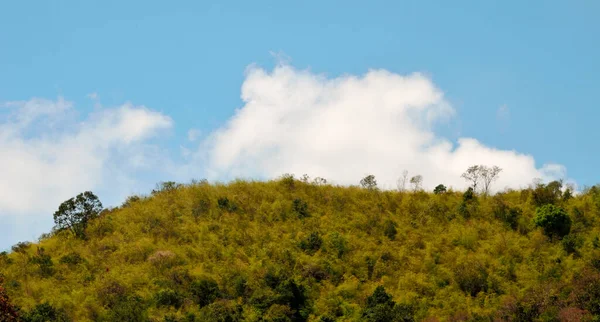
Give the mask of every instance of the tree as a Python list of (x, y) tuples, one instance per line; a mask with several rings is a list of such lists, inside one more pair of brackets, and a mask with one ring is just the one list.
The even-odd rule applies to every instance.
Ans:
[(498, 179), (498, 175), (503, 170), (497, 166), (488, 167), (484, 165), (473, 165), (466, 170), (466, 171), (460, 176), (469, 182), (475, 193), (480, 182), (483, 184), (483, 191), (484, 195), (487, 195), (491, 186), (491, 183)]
[(78, 238), (85, 238), (85, 230), (90, 220), (96, 218), (103, 209), (101, 202), (96, 195), (89, 191), (87, 191), (62, 203), (57, 211), (53, 215), (55, 224), (57, 229), (62, 230), (64, 229), (69, 230)]
[(488, 195), (490, 187), (492, 182), (496, 181), (498, 178), (499, 173), (503, 170), (497, 166), (493, 166), (489, 168), (485, 166), (480, 166), (481, 178), (483, 179), (483, 183), (484, 195)]
[(360, 183), (362, 187), (368, 189), (368, 190), (372, 190), (376, 189), (377, 185), (377, 183), (374, 175), (369, 175), (361, 179)]
[(415, 175), (417, 176), (413, 176), (410, 180), (410, 182), (413, 186), (413, 190), (416, 191), (420, 190), (422, 185), (423, 177), (420, 175)]
[(572, 222), (569, 216), (563, 208), (555, 206), (551, 204), (547, 204), (536, 209), (536, 214), (534, 218), (534, 223), (537, 227), (541, 227), (546, 235), (551, 238), (558, 237), (559, 239), (569, 234)]
[(161, 182), (156, 184), (156, 189), (153, 189), (151, 193), (152, 193), (152, 195), (158, 194), (162, 192), (168, 192), (173, 191), (181, 187), (182, 185), (177, 183), (173, 181), (168, 181), (164, 182)]
[(535, 188), (532, 192), (532, 201), (535, 206), (539, 207), (543, 206), (547, 204), (556, 204), (557, 201), (561, 199), (562, 195), (562, 181), (555, 181), (557, 180), (545, 184), (538, 182), (535, 183)]
[(0, 321), (13, 322), (19, 321), (18, 311), (16, 307), (12, 304), (2, 285), (3, 280), (0, 276)]
[(367, 298), (366, 306), (362, 314), (362, 321), (377, 322), (396, 322), (394, 321), (403, 322), (414, 321), (413, 312), (413, 308), (407, 305), (401, 304), (397, 304), (390, 295), (386, 292), (384, 287), (380, 285), (375, 290), (372, 295)]
[(401, 191), (401, 192), (406, 190), (406, 185), (408, 178), (408, 171), (406, 170), (404, 170), (402, 175), (403, 176), (398, 179), (397, 184), (398, 190)]
[(476, 165), (474, 165), (470, 167), (460, 176), (471, 183), (471, 186), (475, 192), (481, 175), (480, 168), (480, 166)]
[(447, 190), (446, 186), (442, 184), (440, 184), (434, 188), (434, 194), (442, 194), (446, 192)]

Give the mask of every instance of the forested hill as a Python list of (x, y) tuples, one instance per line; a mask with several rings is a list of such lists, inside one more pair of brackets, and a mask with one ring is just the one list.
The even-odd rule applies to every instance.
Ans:
[(339, 187), (320, 182), (310, 183), (288, 177), (270, 182), (235, 181), (225, 185), (202, 182), (185, 185), (166, 183), (147, 197), (131, 197), (120, 207), (93, 213), (102, 206), (92, 193), (83, 194), (62, 205), (55, 214), (57, 229), (34, 244), (20, 243), (9, 253), (0, 254), (0, 320), (7, 321), (375, 321), (582, 321), (600, 318), (600, 189), (594, 187), (574, 196), (563, 192), (559, 182), (486, 196), (482, 193), (446, 191), (439, 186), (436, 192), (412, 191), (398, 192), (377, 190), (373, 184), (365, 187)]

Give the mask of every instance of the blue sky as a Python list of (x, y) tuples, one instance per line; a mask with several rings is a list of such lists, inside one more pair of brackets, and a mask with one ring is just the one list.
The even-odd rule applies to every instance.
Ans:
[[(4, 181), (4, 192), (17, 185), (26, 191), (40, 187), (42, 180), (15, 180), (12, 165), (21, 161), (18, 149), (39, 150), (39, 140), (52, 152), (69, 140), (69, 133), (80, 134), (68, 154), (102, 156), (72, 163), (75, 169), (81, 165), (83, 181), (63, 180), (24, 197), (21, 203), (9, 203), (17, 197), (0, 196), (0, 248), (6, 248), (20, 240), (35, 238), (52, 227), (51, 215), (62, 199), (82, 189), (93, 189), (109, 205), (118, 205), (126, 194), (148, 192), (156, 181), (202, 177), (224, 180), (235, 176), (265, 178), (272, 177), (270, 159), (291, 164), (291, 171), (313, 170), (344, 183), (355, 179), (348, 174), (330, 171), (353, 146), (347, 142), (328, 142), (333, 146), (349, 146), (328, 158), (330, 163), (319, 164), (319, 158), (268, 152), (293, 143), (307, 154), (311, 151), (301, 136), (273, 142), (269, 138), (289, 129), (304, 133), (294, 121), (249, 140), (242, 128), (265, 128), (270, 115), (279, 115), (278, 120), (289, 120), (288, 114), (258, 113), (262, 106), (275, 109), (290, 105), (290, 93), (319, 99), (349, 95), (345, 85), (334, 85), (355, 78), (367, 77), (370, 70), (385, 70), (388, 74), (374, 74), (351, 91), (365, 94), (343, 101), (375, 106), (373, 88), (383, 83), (400, 96), (417, 88), (423, 96), (412, 105), (451, 106), (451, 112), (434, 126), (414, 125), (408, 117), (395, 124), (432, 139), (426, 146), (446, 140), (458, 151), (460, 138), (477, 139), (470, 154), (491, 161), (496, 155), (486, 154), (489, 149), (529, 156), (536, 161), (530, 173), (537, 178), (546, 165), (561, 165), (560, 176), (582, 187), (600, 182), (596, 167), (600, 163), (595, 126), (600, 116), (597, 95), (600, 82), (598, 1), (505, 1), (501, 2), (449, 1), (220, 1), (12, 1), (0, 3), (0, 104), (6, 108), (0, 111), (0, 129), (14, 129), (18, 115), (34, 111), (36, 122), (17, 132), (24, 145), (7, 150), (0, 174), (13, 179)], [(125, 143), (111, 138), (100, 155), (76, 147), (92, 139), (85, 126), (117, 134), (109, 126), (127, 125), (131, 117), (153, 121)], [(29, 155), (40, 162), (25, 163), (22, 173), (51, 173), (56, 168), (45, 156)], [(383, 175), (400, 173), (378, 159), (358, 160), (365, 173), (387, 168)], [(420, 146), (406, 155), (427, 158), (435, 153)], [(316, 111), (319, 106), (304, 102), (304, 114), (323, 119)], [(347, 120), (344, 110), (333, 109), (338, 115), (328, 123), (337, 134), (336, 120)], [(261, 155), (248, 155), (247, 148), (267, 141)], [(379, 133), (395, 142), (404, 141), (403, 132)], [(285, 96), (266, 97), (286, 83)], [(192, 141), (187, 136), (192, 128), (201, 134)], [(248, 101), (241, 98), (243, 85), (249, 88)], [(443, 100), (427, 100), (443, 91)], [(20, 206), (37, 203), (38, 198), (44, 198), (39, 207)], [(444, 178), (445, 173), (433, 171), (430, 176)], [(411, 160), (397, 162), (410, 169)], [(45, 163), (43, 170), (26, 168)], [(315, 88), (324, 88), (325, 93), (314, 94)], [(145, 160), (120, 166), (129, 160)], [(522, 182), (506, 181), (506, 187)], [(506, 178), (512, 176), (505, 165)], [(426, 168), (412, 171), (428, 173)], [(439, 182), (431, 178), (429, 186)]]

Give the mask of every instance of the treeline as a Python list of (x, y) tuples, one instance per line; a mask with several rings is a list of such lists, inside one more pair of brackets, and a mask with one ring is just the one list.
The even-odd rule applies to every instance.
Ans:
[(600, 187), (596, 186), (577, 194), (558, 181), (546, 184), (538, 182), (528, 189), (502, 191), (491, 196), (490, 187), (500, 169), (477, 166), (463, 176), (473, 184), (466, 192), (452, 191), (440, 183), (431, 194), (420, 189), (421, 177), (414, 176), (412, 191), (380, 191), (374, 176), (365, 176), (355, 188), (329, 185), (325, 179), (295, 178), (291, 174), (270, 182), (235, 181), (228, 184), (211, 184), (203, 180), (184, 185), (171, 182), (162, 183), (148, 196), (131, 196), (119, 207), (105, 210), (95, 195), (88, 191), (64, 202), (54, 214), (56, 229), (35, 244), (19, 243), (8, 253), (0, 253), (0, 321), (505, 321), (590, 321), (600, 318)]

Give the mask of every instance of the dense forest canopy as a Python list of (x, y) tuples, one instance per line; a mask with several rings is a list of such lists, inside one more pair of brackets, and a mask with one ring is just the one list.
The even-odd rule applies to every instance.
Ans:
[[(271, 182), (234, 181), (228, 184), (209, 184), (206, 180), (186, 185), (164, 182), (148, 196), (131, 196), (118, 208), (104, 209), (92, 192), (83, 193), (61, 205), (54, 215), (57, 227), (34, 244), (25, 242), (14, 245), (11, 252), (0, 254), (0, 321), (414, 321), (580, 321), (600, 319), (600, 186), (575, 194), (560, 182), (538, 183), (527, 189), (489, 193), (493, 177), (484, 177), (465, 191), (453, 191), (440, 183), (432, 193), (420, 190), (421, 177), (403, 178), (414, 187), (400, 191), (380, 191), (374, 176), (366, 176), (357, 187), (330, 186), (324, 178), (298, 180), (288, 175)], [(471, 169), (464, 176), (470, 181), (481, 170)], [(491, 168), (484, 170), (497, 176), (501, 169)]]

